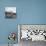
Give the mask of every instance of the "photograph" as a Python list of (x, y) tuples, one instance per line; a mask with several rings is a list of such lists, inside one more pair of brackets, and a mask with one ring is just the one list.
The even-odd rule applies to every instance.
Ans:
[(5, 7), (5, 18), (16, 18), (16, 7)]
[(19, 36), (18, 34), (20, 45), (21, 46), (25, 46), (27, 44), (30, 46), (32, 42), (38, 42), (36, 43), (41, 42), (46, 42), (46, 25), (37, 25), (25, 24), (22, 24), (18, 25), (18, 32)]

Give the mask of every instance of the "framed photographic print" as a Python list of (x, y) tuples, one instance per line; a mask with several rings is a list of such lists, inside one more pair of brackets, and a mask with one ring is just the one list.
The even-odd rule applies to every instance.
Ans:
[(5, 18), (16, 18), (16, 7), (5, 7)]
[[(18, 41), (20, 46), (26, 46), (37, 45), (37, 44), (40, 45), (43, 44), (44, 41), (46, 44), (46, 25), (44, 24), (39, 25), (41, 24), (19, 24), (18, 27)], [(34, 43), (35, 43), (35, 44), (34, 45)], [(42, 44), (40, 44), (40, 43), (41, 43)]]

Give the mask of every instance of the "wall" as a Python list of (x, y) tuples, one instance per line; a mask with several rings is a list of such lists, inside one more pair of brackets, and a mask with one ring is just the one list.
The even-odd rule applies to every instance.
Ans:
[[(4, 44), (9, 42), (8, 41), (7, 37), (10, 31), (11, 32), (17, 32), (15, 33), (19, 32), (17, 30), (17, 25), (20, 24), (46, 24), (46, 0), (0, 0), (0, 44)], [(14, 8), (14, 5), (17, 9), (17, 18), (15, 19), (6, 19), (5, 16), (4, 11), (5, 13), (4, 8), (8, 6), (13, 6)], [(17, 43), (17, 40), (16, 41)]]

